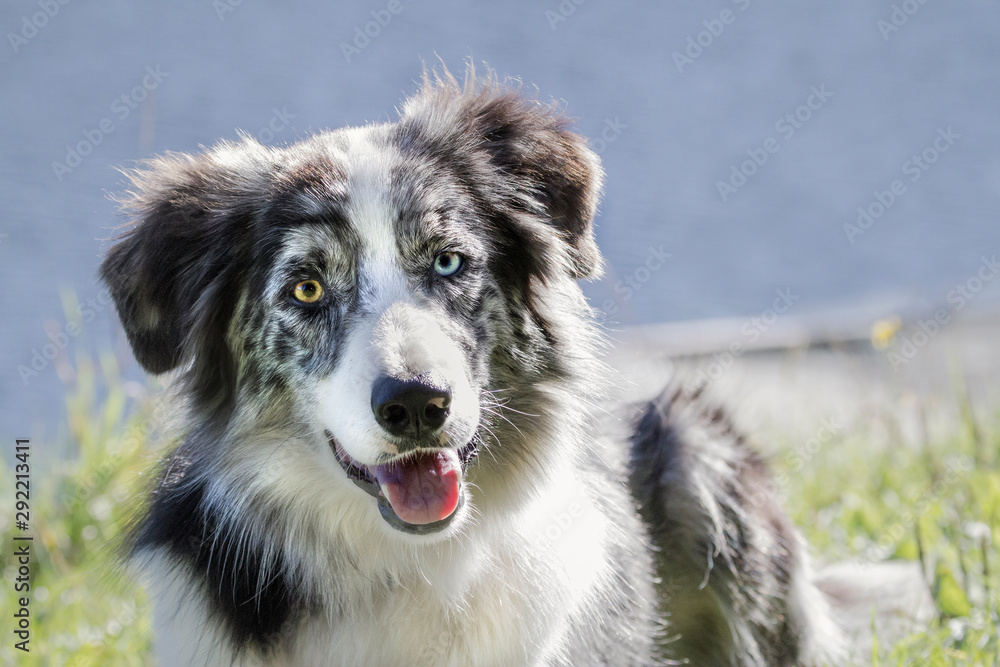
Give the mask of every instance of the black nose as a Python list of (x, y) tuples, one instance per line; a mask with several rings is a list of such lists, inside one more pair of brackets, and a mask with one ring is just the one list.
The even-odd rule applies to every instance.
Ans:
[(448, 417), (451, 398), (450, 390), (440, 388), (420, 379), (404, 380), (388, 377), (381, 377), (373, 386), (371, 401), (372, 410), (380, 426), (393, 436), (415, 436), (432, 432), (442, 427)]

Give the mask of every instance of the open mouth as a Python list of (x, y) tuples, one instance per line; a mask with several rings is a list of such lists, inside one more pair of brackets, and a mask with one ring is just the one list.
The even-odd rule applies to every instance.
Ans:
[(465, 492), (462, 486), (464, 472), (478, 452), (474, 440), (460, 449), (420, 449), (385, 464), (366, 466), (352, 459), (330, 432), (326, 431), (329, 443), (338, 461), (353, 482), (376, 499), (383, 519), (393, 527), (407, 533), (423, 535), (438, 532), (448, 526), (465, 500)]

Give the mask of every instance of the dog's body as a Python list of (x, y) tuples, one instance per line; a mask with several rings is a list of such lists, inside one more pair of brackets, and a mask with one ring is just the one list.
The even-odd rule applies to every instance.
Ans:
[(596, 274), (601, 264), (591, 231), (602, 177), (598, 160), (557, 111), (470, 75), (464, 88), (445, 74), (408, 101), (398, 123), (325, 133), (282, 150), (252, 143), (224, 144), (198, 157), (166, 157), (134, 176), (137, 222), (111, 251), (102, 269), (139, 362), (154, 374), (180, 368), (188, 424), (181, 444), (166, 460), (148, 512), (135, 535), (134, 556), (145, 568), (155, 604), (158, 653), (165, 665), (642, 665), (687, 657), (695, 664), (792, 665), (837, 659), (842, 641), (824, 598), (813, 583), (797, 535), (770, 492), (762, 465), (703, 398), (669, 391), (647, 407), (629, 449), (621, 439), (594, 436), (594, 408), (608, 409), (595, 325), (575, 280)]

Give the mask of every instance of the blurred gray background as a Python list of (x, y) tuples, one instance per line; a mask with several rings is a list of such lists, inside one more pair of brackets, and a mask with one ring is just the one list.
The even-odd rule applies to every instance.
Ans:
[[(962, 2), (865, 0), (830, 2), (728, 0), (646, 3), (585, 0), (491, 3), (368, 0), (312, 5), (271, 0), (189, 0), (166, 2), (10, 0), (0, 6), (4, 40), (0, 48), (0, 306), (0, 437), (57, 435), (74, 356), (114, 350), (128, 378), (141, 379), (95, 271), (120, 219), (110, 196), (124, 188), (118, 168), (164, 151), (193, 151), (243, 130), (270, 144), (284, 144), (326, 128), (391, 119), (427, 63), (461, 71), (469, 58), (537, 88), (541, 98), (559, 100), (601, 154), (608, 176), (597, 236), (609, 262), (606, 278), (584, 289), (614, 328), (680, 320), (751, 316), (771, 307), (777, 290), (792, 290), (796, 314), (882, 313), (956, 306), (953, 289), (978, 287), (962, 308), (995, 310), (1000, 287), (982, 261), (1000, 253), (1000, 4), (992, 0)], [(858, 225), (859, 206), (873, 217)]]

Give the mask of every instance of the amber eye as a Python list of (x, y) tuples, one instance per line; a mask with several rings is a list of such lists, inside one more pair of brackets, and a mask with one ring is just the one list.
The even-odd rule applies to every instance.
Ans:
[(317, 302), (322, 298), (324, 292), (321, 284), (315, 280), (306, 280), (295, 285), (294, 292), (294, 296), (296, 300), (303, 303), (310, 304)]

